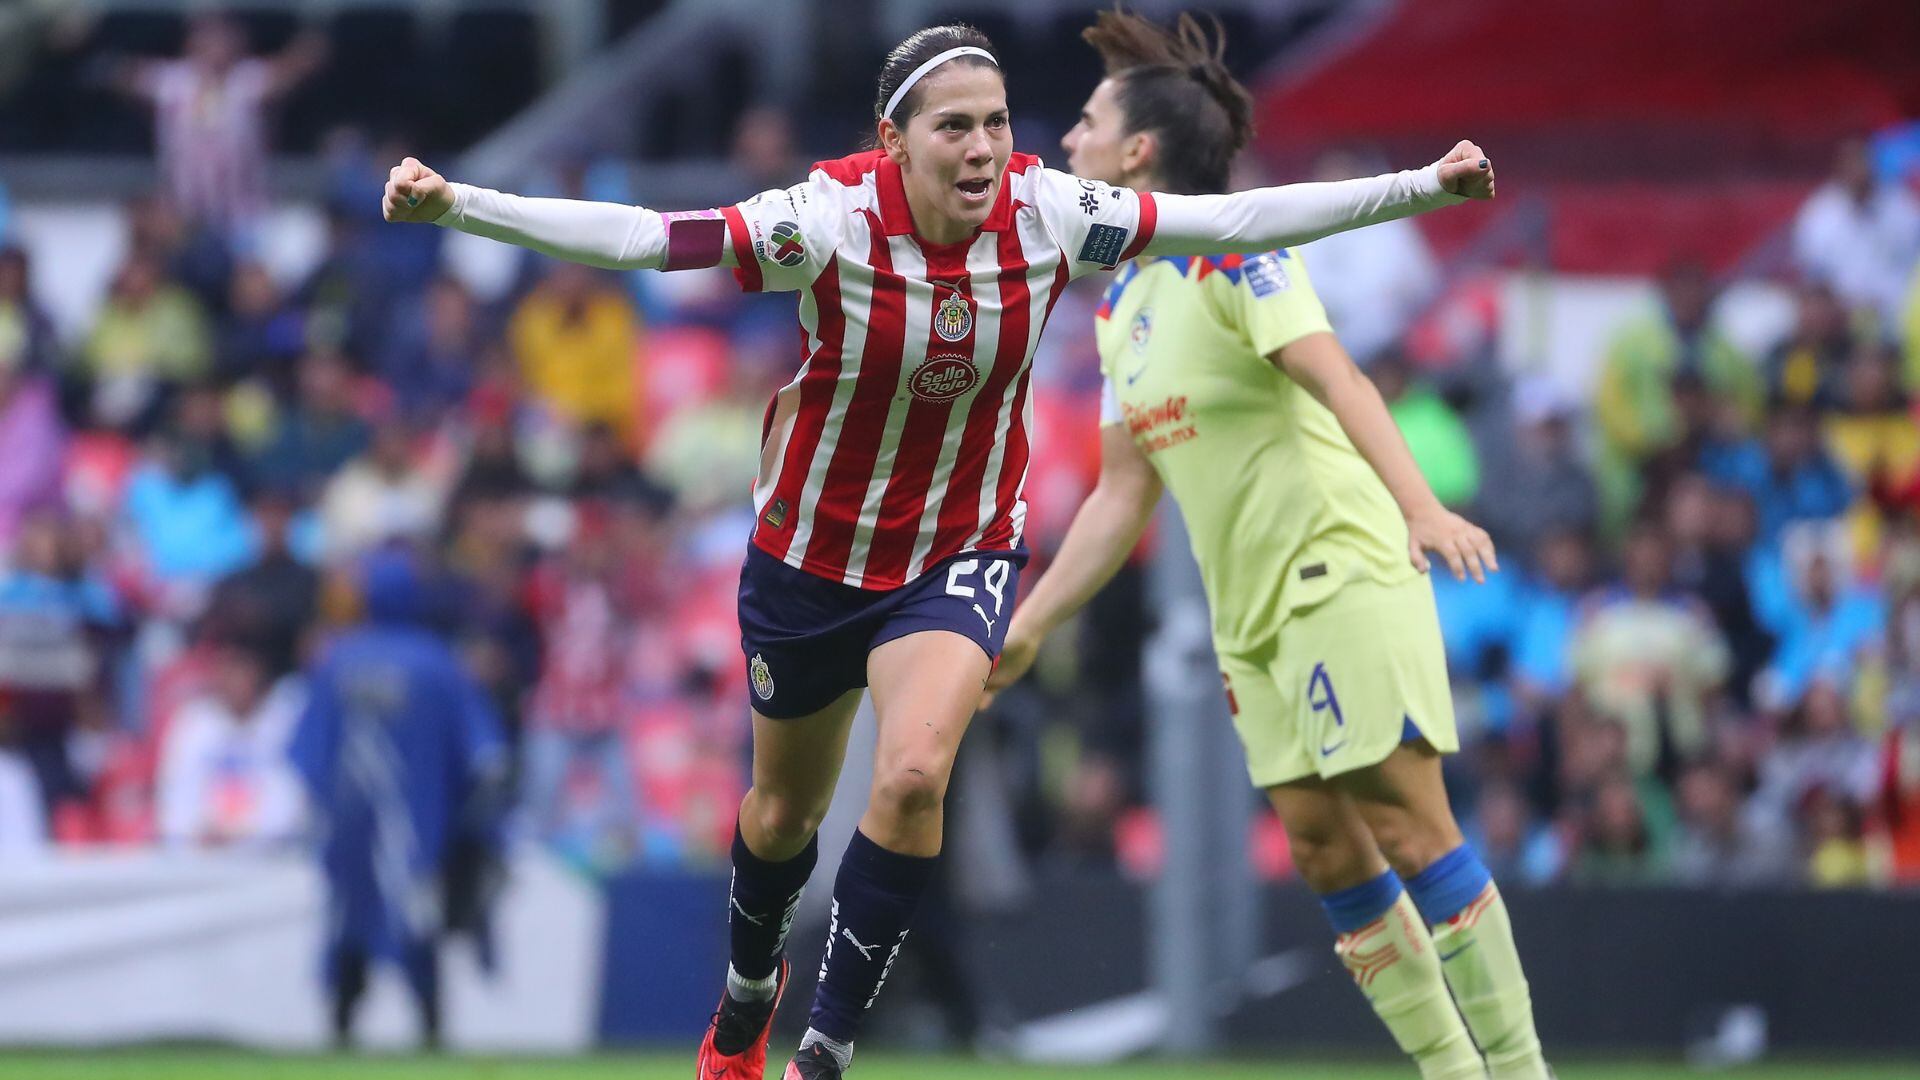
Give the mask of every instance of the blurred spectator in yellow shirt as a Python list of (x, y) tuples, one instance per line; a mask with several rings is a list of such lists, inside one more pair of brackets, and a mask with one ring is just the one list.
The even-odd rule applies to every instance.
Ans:
[(165, 278), (160, 267), (146, 255), (131, 256), (116, 277), (107, 300), (80, 352), (84, 373), (92, 386), (92, 417), (104, 426), (123, 428), (150, 417), (164, 385), (188, 381), (204, 374), (210, 362), (211, 339), (201, 306), (186, 289)]
[[(1868, 340), (1858, 345), (1843, 371), (1836, 408), (1825, 417), (1823, 427), (1829, 451), (1860, 489), (1890, 485), (1902, 489), (1920, 480), (1920, 425), (1899, 386), (1896, 360), (1890, 348)], [(1881, 538), (1881, 512), (1868, 500), (1859, 500), (1848, 517), (1855, 558), (1863, 567), (1877, 564)]]
[(1764, 365), (1769, 396), (1774, 400), (1827, 408), (1839, 402), (1843, 373), (1854, 346), (1846, 310), (1830, 288), (1821, 282), (1802, 283), (1795, 295), (1795, 323), (1790, 333), (1772, 349)]
[(529, 388), (547, 407), (576, 424), (606, 423), (631, 445), (637, 414), (635, 369), (642, 332), (639, 316), (619, 287), (587, 268), (572, 263), (555, 263), (514, 312), (508, 332), (520, 370)]

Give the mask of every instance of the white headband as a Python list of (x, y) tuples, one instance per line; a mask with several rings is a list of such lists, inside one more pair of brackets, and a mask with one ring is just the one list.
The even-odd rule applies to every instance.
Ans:
[(963, 55), (975, 55), (985, 58), (997, 66), (997, 61), (989, 51), (976, 47), (966, 46), (951, 49), (934, 56), (915, 69), (892, 94), (882, 115), (890, 118), (904, 97), (914, 85), (933, 69), (946, 62)]

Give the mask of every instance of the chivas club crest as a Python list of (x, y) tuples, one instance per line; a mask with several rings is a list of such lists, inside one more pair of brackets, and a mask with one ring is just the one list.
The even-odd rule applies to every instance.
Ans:
[(749, 673), (752, 686), (757, 697), (763, 701), (770, 700), (775, 691), (774, 681), (763, 655), (756, 653), (750, 663)]
[(948, 342), (958, 342), (972, 330), (973, 316), (965, 297), (956, 291), (941, 303), (935, 314), (935, 330), (939, 337)]

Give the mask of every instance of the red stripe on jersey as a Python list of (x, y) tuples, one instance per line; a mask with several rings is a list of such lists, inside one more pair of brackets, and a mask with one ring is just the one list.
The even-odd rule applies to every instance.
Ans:
[[(830, 412), (833, 394), (844, 363), (843, 349), (846, 321), (839, 284), (839, 260), (831, 257), (810, 288), (818, 319), (818, 347), (809, 355), (800, 382), (800, 398), (794, 425), (770, 500), (783, 500), (788, 508), (778, 528), (770, 527), (764, 519), (756, 519), (752, 540), (770, 555), (783, 560), (791, 547), (801, 494)], [(770, 435), (774, 404), (770, 404), (763, 432), (763, 446)]]
[(1121, 254), (1120, 261), (1124, 262), (1134, 258), (1142, 252), (1150, 241), (1157, 225), (1157, 206), (1151, 192), (1139, 192), (1138, 223), (1134, 238)]
[[(1000, 476), (994, 522), (983, 537), (980, 547), (984, 550), (1010, 549), (1016, 544), (1015, 529), (1011, 516), (1014, 504), (1020, 496), (1030, 452), (1029, 437), (1024, 419), (1027, 395), (1030, 387), (1031, 365), (1022, 371), (1016, 392), (1006, 451)], [(1068, 262), (1063, 251), (1050, 289), (1042, 317), (1041, 332), (1043, 336), (1046, 322), (1068, 282)]]
[(1003, 231), (1016, 228), (1016, 215), (1018, 210), (1026, 204), (1012, 198), (1012, 176), (1022, 175), (1030, 169), (1041, 164), (1041, 159), (1035, 155), (1013, 152), (1001, 177), (1001, 187), (990, 215), (980, 228), (984, 231)]
[(1022, 372), (1014, 396), (1006, 449), (998, 482), (996, 504), (991, 524), (986, 528), (978, 545), (979, 550), (1004, 550), (1013, 548), (1015, 531), (1012, 516), (1013, 505), (1019, 496), (1029, 458), (1029, 448), (1025, 420), (1025, 411), (1031, 373), (1030, 369)]
[(904, 188), (904, 179), (901, 167), (890, 159), (884, 157), (875, 165), (875, 188), (879, 217), (886, 235), (890, 236), (911, 234), (916, 236), (911, 209)]
[[(930, 562), (957, 551), (979, 526), (979, 498), (995, 441), (999, 412), (1006, 403), (1008, 387), (1024, 367), (1030, 328), (1031, 291), (1026, 278), (1029, 267), (1016, 230), (1000, 233), (998, 252), (1000, 267), (998, 284), (1001, 310), (999, 337), (990, 373), (971, 408), (930, 551)], [(1019, 416), (1013, 417), (1012, 425), (1019, 425)]]
[(745, 292), (759, 292), (763, 290), (764, 284), (757, 256), (753, 249), (744, 218), (736, 206), (729, 206), (722, 209), (728, 228), (737, 264), (733, 271), (735, 278)]
[(886, 156), (883, 150), (876, 149), (857, 153), (842, 158), (815, 162), (810, 171), (819, 171), (846, 186), (858, 187), (862, 185), (867, 174), (874, 171)]
[(893, 272), (888, 240), (876, 214), (866, 210), (871, 240), (869, 260), (874, 272), (866, 341), (859, 362), (856, 386), (846, 408), (814, 516), (812, 533), (805, 555), (806, 569), (823, 576), (843, 578), (850, 560), (853, 539), (899, 380), (905, 341), (905, 280)]
[[(915, 393), (912, 383), (921, 367), (908, 375), (910, 400), (861, 579), (868, 588), (892, 588), (904, 584), (949, 421), (953, 406), (952, 400), (930, 400)], [(970, 315), (966, 333), (955, 342), (938, 335), (941, 307), (953, 295), (963, 296), (973, 312), (966, 259), (972, 240), (952, 245), (921, 245), (927, 260), (927, 278), (933, 285), (928, 333), (921, 366), (931, 365), (940, 357), (958, 356), (971, 368), (978, 320)]]

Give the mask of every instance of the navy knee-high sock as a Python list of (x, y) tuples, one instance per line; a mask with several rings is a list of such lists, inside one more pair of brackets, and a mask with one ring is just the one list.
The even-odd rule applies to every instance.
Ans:
[(787, 860), (775, 863), (757, 857), (748, 847), (737, 827), (732, 849), (733, 875), (730, 893), (731, 964), (734, 974), (747, 981), (760, 981), (772, 976), (778, 967), (802, 892), (817, 863), (818, 837), (810, 838), (802, 852)]
[(835, 883), (830, 935), (810, 1020), (812, 1030), (843, 1044), (852, 1044), (867, 1009), (872, 1005), (907, 935), (909, 925), (937, 861), (937, 857), (916, 857), (886, 850), (857, 830), (844, 856)]

